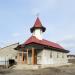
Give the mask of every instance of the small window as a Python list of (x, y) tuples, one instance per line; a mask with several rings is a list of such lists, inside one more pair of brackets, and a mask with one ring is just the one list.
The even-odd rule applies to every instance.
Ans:
[(41, 56), (37, 56), (37, 59), (38, 61), (41, 60)]
[(64, 54), (62, 52), (62, 58), (64, 58)]
[(17, 56), (15, 56), (15, 59), (17, 59)]
[(52, 58), (52, 51), (50, 51), (50, 58)]
[(59, 58), (59, 53), (57, 51), (57, 58)]

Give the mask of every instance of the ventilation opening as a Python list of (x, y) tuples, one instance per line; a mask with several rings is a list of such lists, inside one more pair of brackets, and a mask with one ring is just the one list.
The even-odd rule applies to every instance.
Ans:
[(14, 59), (9, 59), (9, 65), (11, 66), (15, 64), (16, 64)]

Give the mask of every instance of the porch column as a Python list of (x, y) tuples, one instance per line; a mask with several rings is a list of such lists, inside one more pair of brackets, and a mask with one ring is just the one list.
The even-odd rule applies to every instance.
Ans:
[(19, 51), (17, 57), (18, 62), (20, 62), (20, 56)]
[(32, 48), (32, 62), (33, 66), (35, 63), (34, 52), (34, 48)]
[(27, 48), (27, 52), (26, 56), (27, 54), (26, 59), (26, 64), (28, 64), (28, 50)]
[(24, 64), (24, 49), (22, 52), (22, 64)]

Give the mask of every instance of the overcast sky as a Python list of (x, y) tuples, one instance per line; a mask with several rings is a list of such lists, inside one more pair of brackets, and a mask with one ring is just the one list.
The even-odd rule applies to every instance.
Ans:
[(42, 25), (46, 27), (46, 31), (43, 35), (43, 39), (44, 38), (51, 41), (56, 42), (58, 43), (66, 49), (70, 50), (74, 55), (75, 51), (75, 0), (0, 0), (0, 47), (3, 47), (9, 44), (15, 43), (19, 42), (22, 43), (31, 36), (30, 30), (30, 26), (31, 27), (33, 26), (37, 16), (36, 17), (37, 13), (39, 13), (39, 17), (42, 23)]

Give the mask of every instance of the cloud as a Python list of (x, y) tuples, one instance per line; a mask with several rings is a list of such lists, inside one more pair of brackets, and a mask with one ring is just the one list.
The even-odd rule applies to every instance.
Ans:
[(66, 49), (70, 50), (70, 53), (75, 54), (75, 36), (70, 35), (68, 36), (63, 39), (57, 42), (60, 44)]

